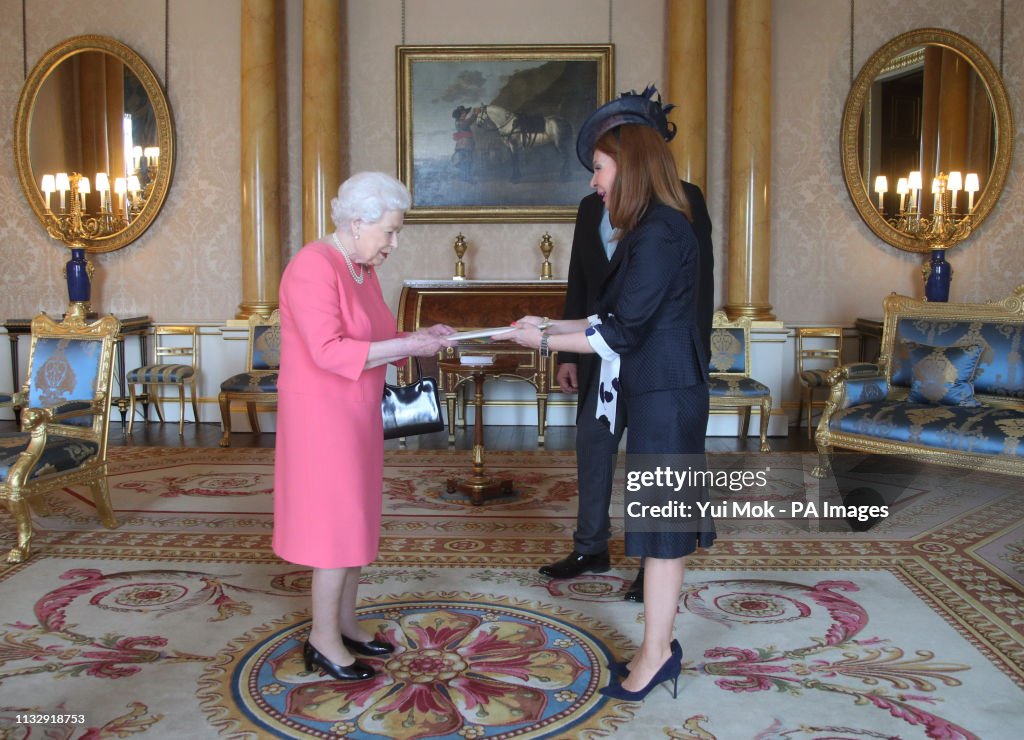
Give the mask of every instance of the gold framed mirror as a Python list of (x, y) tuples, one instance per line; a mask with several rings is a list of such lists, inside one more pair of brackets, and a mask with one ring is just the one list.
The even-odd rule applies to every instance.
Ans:
[(71, 37), (46, 52), (28, 75), (18, 104), (15, 121), (15, 158), (22, 189), (35, 215), (51, 237), (91, 253), (109, 252), (125, 247), (141, 236), (155, 220), (166, 198), (172, 180), (176, 154), (174, 125), (167, 99), (153, 71), (135, 50), (111, 38), (94, 35)]
[[(906, 211), (906, 195), (897, 192), (897, 183), (913, 171), (920, 174), (924, 186), (918, 195), (921, 215), (931, 215), (933, 197), (936, 212), (944, 211), (948, 220), (951, 207), (960, 218), (969, 215), (969, 233), (984, 221), (1001, 195), (1010, 166), (1014, 135), (1011, 110), (1001, 76), (985, 54), (964, 36), (942, 29), (925, 28), (904, 33), (885, 44), (867, 62), (852, 85), (844, 110), (841, 135), (841, 156), (844, 179), (854, 205), (869, 228), (886, 243), (906, 251), (924, 253), (935, 247), (925, 238), (900, 228), (898, 216)], [(956, 182), (967, 191), (968, 173), (978, 175), (977, 192), (947, 192), (954, 179), (935, 186), (942, 195), (929, 195), (929, 184), (941, 175), (948, 176), (954, 171), (962, 176)], [(943, 209), (938, 208), (938, 199), (945, 197)]]

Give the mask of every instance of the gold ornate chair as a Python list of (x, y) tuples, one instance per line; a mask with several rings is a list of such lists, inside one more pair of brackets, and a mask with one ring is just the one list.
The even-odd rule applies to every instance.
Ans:
[[(827, 377), (830, 370), (842, 364), (843, 338), (843, 330), (839, 327), (798, 327), (796, 332), (797, 373), (801, 388), (797, 420), (797, 427), (802, 422), (805, 405), (807, 412), (807, 429), (808, 439), (813, 439), (812, 417), (814, 402), (814, 392), (819, 389), (823, 389), (827, 392), (830, 388)], [(828, 398), (821, 400), (818, 405), (823, 408)]]
[(128, 433), (132, 433), (137, 400), (136, 385), (143, 386), (143, 397), (144, 420), (148, 423), (148, 406), (153, 404), (161, 424), (164, 420), (160, 403), (159, 386), (172, 385), (178, 387), (179, 405), (179, 435), (183, 435), (185, 415), (185, 387), (189, 386), (194, 422), (199, 423), (196, 390), (199, 355), (199, 328), (195, 326), (159, 326), (154, 329), (154, 363), (130, 370), (126, 376), (130, 399)]
[(712, 348), (709, 387), (711, 408), (741, 409), (743, 414), (738, 435), (742, 438), (748, 435), (752, 407), (757, 406), (760, 410), (760, 452), (765, 453), (770, 452), (767, 436), (768, 423), (772, 406), (772, 400), (768, 386), (750, 377), (750, 319), (744, 316), (731, 323), (723, 311), (716, 311), (714, 315), (711, 342)]
[(27, 380), (13, 401), (23, 407), (21, 432), (0, 434), (0, 496), (13, 515), (17, 528), (17, 542), (7, 555), (7, 563), (21, 563), (30, 556), (33, 529), (29, 504), (41, 516), (49, 514), (41, 495), (57, 488), (82, 484), (89, 487), (103, 524), (110, 529), (118, 526), (110, 504), (107, 482), (107, 441), (114, 346), (114, 339), (120, 328), (118, 320), (109, 316), (87, 324), (84, 304), (72, 304), (64, 320), (60, 324), (43, 313), (32, 320)]
[(223, 429), (220, 446), (229, 448), (231, 428), (230, 406), (232, 401), (245, 402), (252, 432), (261, 433), (256, 408), (257, 403), (277, 405), (277, 383), (281, 344), (279, 311), (275, 310), (269, 317), (255, 314), (249, 317), (246, 371), (229, 378), (222, 383), (219, 398)]

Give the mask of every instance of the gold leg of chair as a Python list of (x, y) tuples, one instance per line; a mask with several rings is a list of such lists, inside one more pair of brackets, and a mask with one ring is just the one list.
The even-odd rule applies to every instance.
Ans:
[(805, 388), (801, 383), (799, 395), (799, 400), (798, 413), (796, 418), (797, 422), (797, 431), (798, 433), (803, 420), (803, 413), (805, 390)]
[(31, 555), (31, 543), (33, 532), (31, 517), (28, 503), (23, 500), (6, 502), (16, 523), (17, 533), (17, 544), (10, 549), (6, 557), (6, 562), (10, 564), (22, 563)]
[(750, 405), (743, 407), (742, 417), (738, 437), (745, 439), (749, 434), (749, 428), (751, 413), (751, 408)]
[(136, 407), (136, 402), (135, 383), (128, 383), (129, 395), (128, 427), (127, 430), (129, 437), (132, 433)]
[(260, 434), (261, 431), (255, 402), (249, 401), (246, 405), (247, 414), (251, 429), (253, 433)]
[(165, 422), (160, 401), (159, 392), (159, 386), (153, 385), (148, 385), (146, 388), (147, 396), (150, 402), (154, 407), (161, 424)]
[(547, 402), (548, 398), (547, 394), (542, 395), (538, 394), (537, 397), (538, 419), (537, 425), (538, 431), (538, 446), (544, 446), (545, 442)]
[(771, 451), (770, 447), (767, 440), (767, 435), (772, 403), (770, 396), (761, 401), (760, 412), (760, 453), (767, 453)]
[(119, 524), (114, 514), (110, 500), (108, 480), (105, 474), (89, 482), (89, 488), (101, 520), (105, 527), (109, 529), (117, 528)]
[(819, 459), (819, 463), (812, 471), (812, 475), (817, 478), (823, 479), (829, 476), (832, 471), (832, 446), (817, 444)]
[(448, 445), (454, 444), (455, 438), (454, 427), (456, 419), (455, 416), (458, 403), (456, 392), (448, 392), (445, 396), (446, 407), (448, 422)]
[(52, 515), (52, 510), (48, 503), (42, 494), (29, 498), (28, 502), (32, 511), (38, 516), (45, 517)]
[(807, 420), (807, 424), (808, 440), (813, 439), (813, 428), (812, 424), (813, 408), (813, 390), (809, 385), (806, 390)]
[(183, 436), (184, 428), (185, 400), (185, 388), (183, 383), (178, 385), (179, 401), (179, 436)]
[(222, 427), (223, 431), (219, 446), (224, 447), (230, 447), (231, 422), (230, 409), (230, 400), (226, 393), (221, 392), (218, 398), (222, 421)]
[(191, 401), (195, 424), (199, 424), (199, 419), (197, 399), (197, 393), (195, 381), (190, 384), (191, 396)]

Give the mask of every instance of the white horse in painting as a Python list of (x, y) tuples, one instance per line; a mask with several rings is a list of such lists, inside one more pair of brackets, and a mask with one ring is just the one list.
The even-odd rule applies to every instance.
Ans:
[(573, 145), (573, 135), (572, 124), (566, 119), (559, 116), (534, 114), (515, 114), (499, 106), (491, 104), (481, 106), (478, 125), (493, 127), (500, 137), (511, 155), (512, 169), (511, 181), (515, 182), (521, 179), (520, 162), (520, 155), (540, 146), (549, 145), (554, 147), (560, 158), (560, 177), (565, 180), (569, 175), (570, 156)]

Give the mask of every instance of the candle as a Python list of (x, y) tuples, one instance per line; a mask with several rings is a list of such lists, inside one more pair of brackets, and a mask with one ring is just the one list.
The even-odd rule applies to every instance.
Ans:
[(114, 190), (118, 197), (118, 211), (121, 215), (125, 213), (124, 203), (126, 190), (126, 182), (125, 178), (115, 178)]
[(952, 192), (951, 203), (951, 210), (954, 214), (957, 210), (958, 193), (962, 188), (962, 173), (958, 171), (951, 171), (948, 177), (947, 184), (947, 189)]
[(67, 173), (57, 173), (55, 180), (56, 188), (60, 193), (60, 204), (62, 213), (66, 208), (66, 193), (70, 188), (69, 178)]
[(48, 212), (51, 208), (51, 195), (55, 190), (55, 177), (51, 174), (45, 174), (42, 179), (41, 190), (45, 194), (46, 206)]
[(897, 192), (900, 196), (900, 202), (899, 209), (901, 213), (904, 212), (905, 206), (906, 196), (909, 190), (907, 178), (898, 178)]
[(968, 212), (973, 214), (974, 204), (974, 195), (979, 189), (980, 184), (978, 174), (976, 173), (968, 173), (965, 178), (964, 183), (964, 188), (968, 193), (969, 202), (968, 205)]
[(133, 168), (136, 170), (140, 169), (141, 159), (143, 155), (143, 150), (141, 146), (134, 146), (132, 152)]
[(922, 179), (920, 171), (910, 171), (908, 178), (908, 185), (911, 192), (911, 211), (920, 210), (919, 192), (922, 188)]
[(100, 211), (105, 213), (109, 211), (109, 195), (110, 189), (108, 173), (96, 173), (96, 189), (100, 196)]
[(81, 177), (78, 182), (78, 191), (81, 202), (81, 208), (83, 212), (87, 210), (86, 201), (87, 194), (91, 192), (90, 182), (87, 177)]
[(878, 208), (880, 212), (883, 211), (883, 199), (884, 195), (887, 191), (887, 177), (884, 175), (878, 175), (875, 180), (875, 191), (878, 196)]

